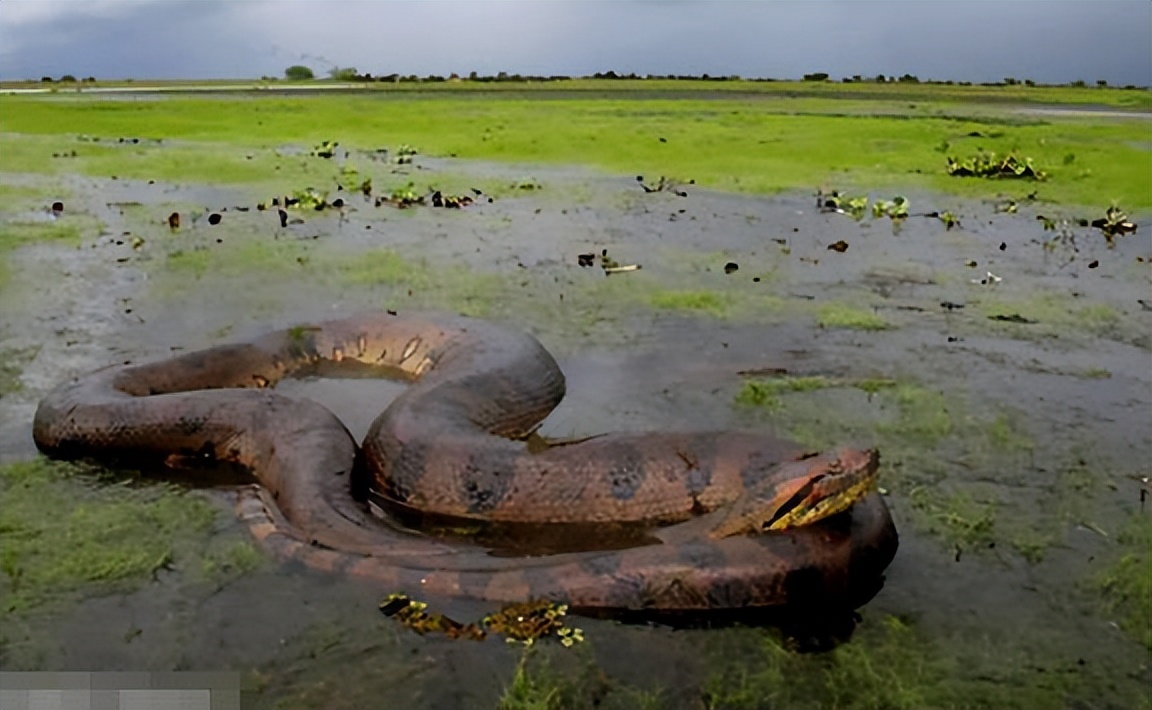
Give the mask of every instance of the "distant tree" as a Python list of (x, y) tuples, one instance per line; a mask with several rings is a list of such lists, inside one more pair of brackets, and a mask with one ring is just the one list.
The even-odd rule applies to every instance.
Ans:
[(886, 83), (886, 79), (884, 74), (878, 74), (875, 78), (875, 82), (878, 83)]
[(1074, 87), (1084, 87), (1086, 83), (1082, 80), (1076, 80), (1070, 83), (1070, 85)]
[(328, 71), (330, 78), (334, 80), (347, 81), (355, 80), (359, 74), (356, 68), (352, 67), (334, 67)]
[(1097, 86), (1102, 88), (1107, 87), (1108, 84), (1106, 80), (1100, 79), (1095, 82)]
[(76, 77), (70, 74), (66, 74), (61, 77), (59, 81), (62, 83), (76, 83), (77, 81)]
[(94, 83), (96, 82), (96, 78), (92, 76), (88, 76), (90, 77), (86, 77), (83, 81), (86, 83)]
[(812, 73), (803, 75), (803, 81), (820, 82), (827, 81), (829, 77), (828, 73), (821, 72)]
[(44, 76), (40, 79), (42, 83), (54, 83), (54, 79), (52, 77), (48, 76)]
[(897, 81), (901, 83), (919, 83), (920, 80), (915, 76), (907, 73), (899, 77)]
[(301, 65), (293, 65), (284, 70), (285, 77), (289, 80), (297, 81), (310, 80), (315, 78), (313, 70), (307, 66)]
[(1024, 79), (1023, 83), (1027, 86), (1032, 87), (1036, 85), (1035, 81), (1031, 79)]
[(1020, 82), (1016, 78), (1012, 77), (1005, 77), (1003, 81), (1004, 84), (1010, 86), (1018, 84)]
[(469, 72), (468, 79), (471, 81), (476, 81), (479, 77), (478, 72), (473, 70), (473, 71)]

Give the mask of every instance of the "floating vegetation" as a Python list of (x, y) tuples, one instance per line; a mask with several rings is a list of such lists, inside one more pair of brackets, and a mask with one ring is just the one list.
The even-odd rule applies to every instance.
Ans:
[(395, 162), (398, 164), (411, 164), (413, 160), (414, 156), (418, 154), (418, 150), (413, 146), (406, 144), (401, 144), (396, 151), (397, 156)]
[(313, 148), (310, 155), (327, 159), (331, 159), (335, 154), (335, 150), (339, 144), (338, 142), (325, 140)]
[[(286, 197), (284, 201), (285, 206), (308, 210), (321, 211), (329, 206), (327, 198), (327, 192), (322, 192), (310, 187), (301, 190), (297, 190), (292, 193), (291, 197)], [(274, 200), (272, 204), (277, 204)]]
[(950, 231), (954, 227), (960, 226), (960, 221), (954, 214), (949, 211), (944, 211), (946, 212), (934, 213), (935, 217), (945, 224), (946, 231)]
[(480, 624), (458, 622), (442, 614), (428, 611), (428, 603), (414, 600), (401, 593), (392, 593), (378, 606), (381, 612), (419, 634), (441, 633), (450, 638), (462, 638), (472, 640), (483, 640), (489, 631), (505, 638), (506, 642), (531, 646), (539, 639), (554, 635), (564, 647), (570, 647), (584, 640), (583, 630), (566, 626), (563, 620), (568, 606), (545, 600), (535, 600), (507, 605), (495, 613), (485, 616)]
[(347, 188), (353, 191), (357, 191), (361, 193), (366, 197), (371, 195), (372, 191), (372, 181), (371, 177), (362, 177), (358, 170), (354, 166), (346, 165), (341, 168), (338, 178), (337, 190), (341, 191)]
[(873, 204), (872, 213), (875, 218), (887, 217), (894, 220), (907, 218), (909, 215), (909, 209), (910, 203), (905, 197), (897, 195), (890, 201), (878, 200)]
[(851, 196), (843, 195), (836, 190), (826, 193), (821, 190), (817, 192), (817, 206), (823, 212), (833, 212), (850, 216), (858, 221), (865, 216), (870, 199), (865, 195), (861, 196)]
[(473, 204), (474, 200), (471, 196), (447, 194), (438, 189), (430, 187), (426, 193), (420, 194), (415, 191), (415, 184), (410, 181), (405, 186), (395, 189), (389, 193), (387, 197), (382, 196), (375, 198), (375, 207), (390, 205), (402, 209), (420, 205), (452, 209), (458, 209)]
[(414, 600), (401, 593), (392, 593), (379, 606), (380, 611), (387, 616), (394, 618), (403, 625), (421, 635), (432, 633), (442, 633), (450, 638), (464, 638), (472, 640), (483, 640), (486, 636), (485, 630), (475, 624), (463, 624), (439, 613), (428, 613), (428, 603)]
[(483, 624), (493, 632), (504, 636), (508, 643), (520, 643), (526, 646), (532, 646), (538, 639), (555, 635), (566, 648), (584, 641), (582, 629), (565, 626), (563, 619), (567, 612), (567, 605), (559, 604), (545, 600), (531, 600), (527, 602), (509, 605), (497, 612), (484, 617)]
[(1013, 152), (1002, 158), (993, 152), (982, 152), (961, 160), (948, 156), (947, 161), (947, 174), (957, 177), (1009, 178), (1043, 180), (1047, 178), (1047, 174), (1033, 166), (1031, 158), (1019, 159)]

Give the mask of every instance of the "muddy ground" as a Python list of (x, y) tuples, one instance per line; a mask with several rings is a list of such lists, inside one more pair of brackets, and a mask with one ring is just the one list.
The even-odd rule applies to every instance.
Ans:
[[(459, 210), (379, 207), (355, 194), (343, 210), (291, 214), (304, 222), (281, 227), (276, 211), (254, 209), (272, 196), (266, 186), (227, 189), (72, 176), (1, 175), (0, 183), (18, 193), (1, 214), (5, 225), (75, 220), (80, 245), (38, 244), (11, 251), (0, 326), (7, 385), (0, 400), (0, 448), (4, 463), (36, 457), (30, 425), (38, 398), (71, 375), (121, 361), (156, 358), (305, 321), (376, 309), (459, 311), (516, 324), (535, 333), (554, 352), (568, 377), (569, 396), (544, 425), (546, 435), (576, 436), (608, 430), (770, 427), (814, 445), (853, 443), (880, 446), (888, 501), (901, 533), (901, 548), (880, 593), (862, 610), (857, 635), (834, 652), (774, 661), (812, 698), (851, 706), (867, 683), (901, 688), (926, 703), (1148, 707), (1151, 651), (1129, 619), (1146, 619), (1149, 601), (1118, 598), (1108, 576), (1150, 523), (1140, 480), (1152, 459), (1152, 325), (1148, 316), (1152, 222), (1138, 214), (1139, 231), (1110, 248), (1098, 231), (1067, 222), (1048, 232), (1036, 218), (1099, 215), (1022, 200), (1016, 213), (997, 211), (997, 205), (907, 190), (912, 216), (903, 221), (820, 212), (814, 196), (736, 197), (679, 185), (688, 195), (643, 191), (634, 176), (606, 177), (579, 170), (422, 159), (409, 172), (420, 183), (436, 180), (464, 194), (475, 180), (508, 187)], [(0, 654), (5, 670), (233, 670), (241, 673), (254, 707), (363, 707), (386, 697), (390, 707), (495, 707), (512, 682), (522, 651), (495, 640), (477, 643), (416, 636), (376, 612), (385, 591), (265, 561), (211, 583), (189, 573), (178, 559), (129, 591), (92, 591), (44, 609), (10, 612)], [(764, 629), (684, 629), (581, 618), (587, 642), (580, 649), (540, 648), (538, 659), (579, 679), (574, 696), (612, 706), (679, 707), (797, 705), (794, 696), (756, 697)], [(360, 436), (400, 385), (322, 380), (285, 384), (285, 391), (327, 404)], [(226, 490), (195, 491), (219, 510), (214, 526), (188, 533), (205, 544), (244, 541)], [(621, 264), (641, 264), (640, 271), (611, 275), (578, 264), (578, 254), (604, 251)], [(876, 669), (859, 677), (828, 670), (854, 645)], [(491, 610), (483, 605), (439, 600), (439, 607), (467, 620)], [(928, 213), (945, 211), (960, 219), (952, 229)], [(46, 211), (55, 198), (66, 204), (59, 218)], [(177, 210), (182, 228), (172, 232), (165, 218)]]

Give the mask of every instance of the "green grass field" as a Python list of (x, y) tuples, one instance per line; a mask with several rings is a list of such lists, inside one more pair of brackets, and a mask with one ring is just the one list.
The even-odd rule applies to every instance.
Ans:
[[(1061, 87), (968, 87), (928, 85), (713, 82), (584, 82), (511, 86), (481, 93), (471, 84), (436, 84), (434, 90), (376, 90), (363, 93), (200, 95), (136, 96), (131, 102), (75, 93), (0, 97), (0, 150), (6, 172), (63, 172), (222, 183), (250, 182), (272, 170), (262, 157), (250, 158), (241, 151), (290, 144), (308, 147), (322, 140), (337, 140), (346, 147), (370, 148), (408, 144), (429, 155), (491, 160), (585, 165), (616, 174), (671, 175), (719, 190), (757, 194), (823, 186), (861, 190), (924, 187), (972, 197), (1038, 192), (1038, 198), (1065, 204), (1102, 207), (1116, 199), (1128, 210), (1152, 206), (1152, 156), (1147, 119), (1027, 113), (1016, 104), (1148, 107), (1149, 92)], [(962, 158), (982, 150), (1029, 158), (1050, 177), (1042, 183), (950, 177), (945, 172), (946, 156)], [(160, 138), (175, 144), (123, 146), (77, 141), (75, 136)], [(52, 154), (76, 149), (76, 159), (53, 159)]]

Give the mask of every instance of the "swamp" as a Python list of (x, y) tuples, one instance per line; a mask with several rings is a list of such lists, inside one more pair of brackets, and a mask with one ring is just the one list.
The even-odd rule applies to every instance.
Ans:
[[(271, 90), (0, 95), (0, 665), (6, 670), (228, 671), (237, 673), (249, 708), (443, 708), (1152, 708), (1152, 169), (1152, 100), (1146, 90), (598, 81), (288, 93)], [(517, 643), (418, 634), (377, 610), (391, 590), (278, 562), (253, 540), (233, 512), (233, 492), (163, 470), (125, 470), (42, 458), (30, 438), (36, 403), (61, 381), (117, 362), (152, 360), (296, 325), (384, 309), (461, 313), (527, 329), (555, 355), (568, 380), (568, 394), (540, 431), (558, 439), (618, 431), (746, 428), (773, 431), (819, 450), (846, 443), (880, 449), (880, 486), (900, 532), (900, 548), (880, 590), (836, 642), (815, 650), (782, 629), (751, 623), (683, 625), (567, 616), (582, 641)], [(315, 379), (283, 383), (277, 390), (325, 404), (359, 437), (404, 385), (378, 380)], [(497, 610), (479, 602), (427, 598), (431, 608), (468, 622)]]

